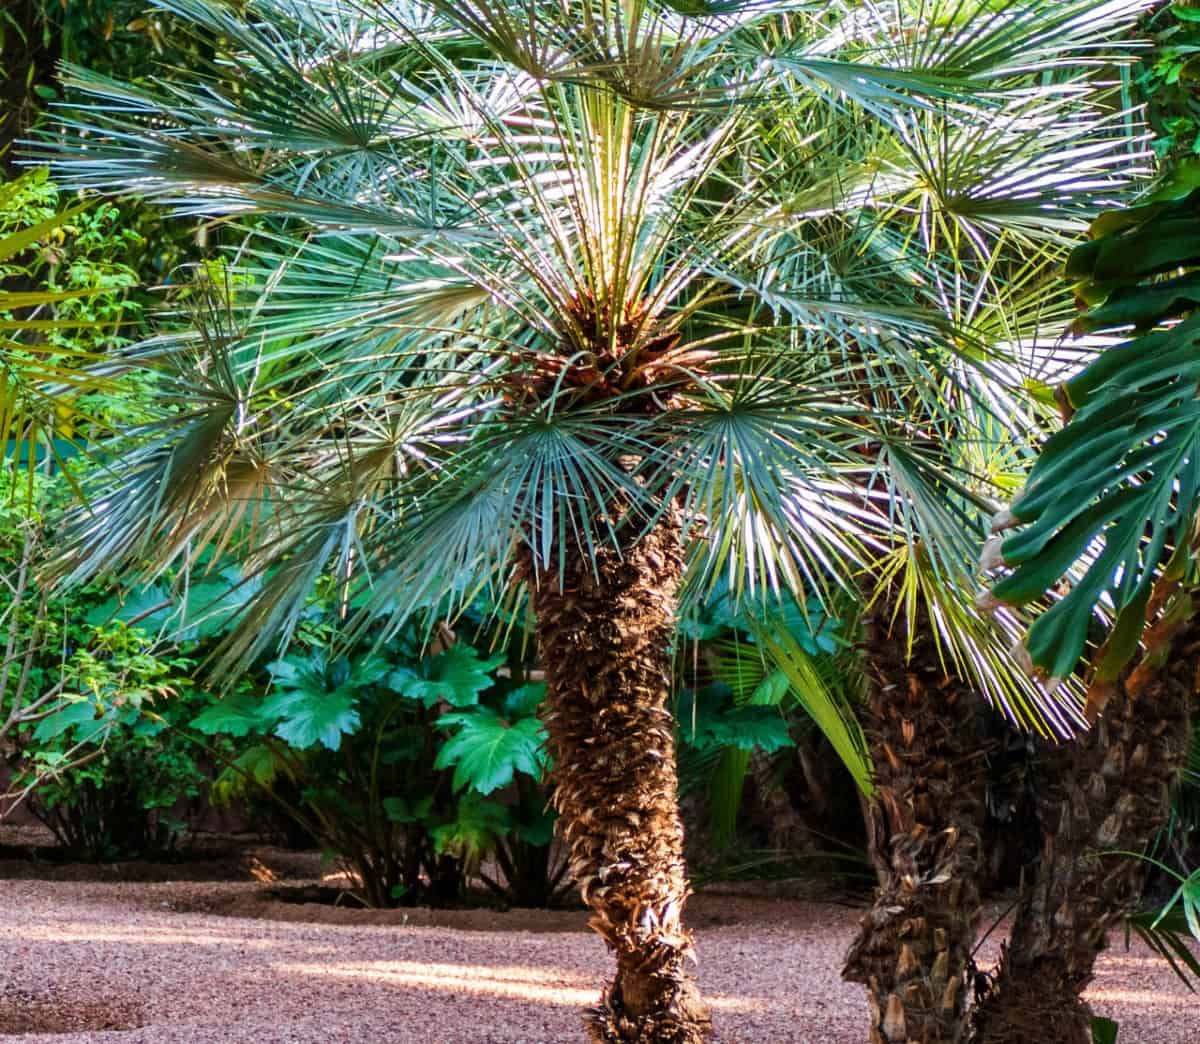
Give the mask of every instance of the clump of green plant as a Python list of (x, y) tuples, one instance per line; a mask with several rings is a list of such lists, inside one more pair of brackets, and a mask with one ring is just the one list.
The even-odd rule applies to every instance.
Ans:
[(0, 669), (0, 730), (11, 772), (9, 805), (22, 802), (51, 829), (69, 854), (89, 860), (164, 854), (175, 848), (186, 824), (173, 813), (181, 800), (200, 796), (208, 777), (186, 742), (169, 727), (197, 697), (187, 680), (193, 663), (176, 648), (157, 641), (138, 627), (110, 618), (108, 593), (100, 582), (69, 592), (54, 591), (38, 577), (53, 546), (53, 502), (64, 494), (62, 477), (0, 471), (0, 573), (8, 582), (0, 587), (0, 641), (6, 657)]
[(131, 226), (128, 213), (113, 203), (66, 200), (41, 168), (10, 181), (0, 180), (0, 425), (0, 462), (29, 476), (36, 469), (72, 483), (79, 478), (65, 469), (83, 441), (128, 428), (142, 414), (144, 398), (156, 378), (142, 374), (118, 387), (113, 381), (84, 371), (104, 353), (127, 344), (142, 331), (145, 301), (137, 289), (143, 281), (132, 263), (144, 250), (144, 237)]
[(371, 907), (464, 902), (471, 879), (480, 879), (507, 902), (543, 906), (560, 899), (565, 871), (551, 856), (552, 820), (541, 781), (547, 763), (536, 713), (544, 687), (515, 679), (503, 656), (487, 656), (463, 639), (424, 648), (418, 633), (394, 638), (352, 655), (334, 654), (330, 615), (314, 609), (284, 656), (269, 665), (266, 689), (248, 681), (198, 715), (191, 724), (203, 733), (253, 741), (218, 778), (216, 794), (226, 800), (266, 790), (357, 879), (357, 895)]
[[(442, 768), (454, 767), (453, 787), (472, 808), (469, 817), (460, 813), (456, 822), (439, 829), (437, 843), (465, 857), (482, 882), (499, 897), (518, 906), (551, 906), (563, 901), (572, 889), (566, 859), (553, 848), (554, 817), (541, 782), (549, 763), (543, 744), (545, 735), (536, 713), (546, 693), (542, 682), (511, 685), (512, 671), (491, 697), (442, 716), (436, 725), (449, 733), (434, 764)], [(481, 867), (482, 857), (490, 857), (499, 873), (499, 878)], [(511, 799), (501, 803), (491, 796), (506, 790)]]
[(1168, 3), (1158, 7), (1147, 19), (1145, 29), (1152, 46), (1142, 60), (1136, 79), (1136, 88), (1146, 104), (1146, 117), (1154, 134), (1152, 146), (1160, 161), (1171, 163), (1200, 154), (1200, 99), (1195, 88), (1200, 80), (1200, 9), (1183, 3)]
[(759, 616), (736, 607), (721, 589), (714, 598), (694, 610), (681, 629), (688, 642), (681, 660), (681, 686), (675, 709), (679, 730), (682, 790), (704, 794), (712, 838), (717, 850), (728, 850), (735, 842), (746, 782), (753, 774), (758, 790), (771, 785), (772, 759), (819, 744), (827, 759), (841, 764), (861, 790), (871, 774), (865, 741), (854, 714), (855, 693), (847, 687), (847, 679), (855, 677), (852, 644), (845, 635), (846, 622), (833, 618), (815, 602), (802, 604), (790, 599), (768, 614)]
[(188, 830), (212, 779), (199, 749), (178, 730), (202, 705), (202, 697), (187, 681), (191, 662), (181, 655), (158, 653), (143, 633), (119, 624), (96, 630), (87, 649), (77, 651), (66, 669), (73, 683), (20, 742), (20, 767), (13, 784), (28, 789), (28, 809), (52, 831), (61, 847), (72, 856), (94, 861), (167, 856), (175, 852)]
[(59, 510), (93, 466), (77, 449), (100, 431), (120, 431), (141, 415), (143, 397), (155, 378), (147, 373), (119, 386), (83, 371), (89, 362), (136, 337), (144, 314), (136, 266), (144, 260), (147, 239), (132, 226), (125, 204), (65, 199), (42, 168), (0, 183), (0, 510), (0, 645), (0, 735), (12, 785), (0, 813), (22, 803), (45, 822), (73, 856), (95, 859), (164, 854), (175, 848), (186, 824), (175, 812), (206, 789), (207, 775), (184, 738), (171, 729), (187, 705), (189, 661), (176, 645), (156, 641), (134, 616), (115, 622), (108, 576), (68, 592), (55, 589), (44, 577), (56, 542)]
[(140, 283), (137, 271), (128, 263), (130, 257), (139, 254), (145, 242), (141, 234), (128, 224), (120, 207), (109, 201), (97, 201), (87, 206), (64, 207), (60, 194), (45, 169), (35, 169), (11, 184), (11, 190), (0, 197), (0, 236), (31, 230), (40, 231), (21, 255), (0, 264), (0, 279), (21, 281), (62, 297), (26, 319), (54, 320), (58, 325), (43, 327), (46, 344), (55, 347), (69, 347), (85, 353), (129, 343), (122, 329), (134, 326), (142, 319), (142, 303), (129, 292)]

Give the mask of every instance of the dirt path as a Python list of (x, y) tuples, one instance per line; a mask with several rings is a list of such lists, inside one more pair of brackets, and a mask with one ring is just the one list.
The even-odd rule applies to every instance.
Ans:
[[(492, 929), (496, 921), (457, 928), (371, 923), (372, 914), (342, 916), (343, 925), (219, 915), (198, 910), (236, 908), (253, 913), (256, 884), (133, 884), (0, 880), (0, 1038), (34, 1044), (338, 1044), (568, 1044), (579, 1040), (579, 1010), (593, 999), (609, 968), (603, 948), (574, 915), (558, 915), (540, 931)], [(718, 1042), (731, 1044), (863, 1044), (863, 994), (838, 979), (840, 960), (858, 915), (849, 908), (782, 900), (737, 898), (707, 894), (694, 899), (702, 987), (713, 1005)], [(1121, 1044), (1196, 1044), (1200, 1039), (1200, 1002), (1144, 949), (1117, 946), (1105, 960), (1092, 995), (1099, 1008), (1122, 1023)], [(306, 907), (290, 907), (289, 917), (304, 917)], [(27, 1032), (39, 1022), (54, 1034)]]

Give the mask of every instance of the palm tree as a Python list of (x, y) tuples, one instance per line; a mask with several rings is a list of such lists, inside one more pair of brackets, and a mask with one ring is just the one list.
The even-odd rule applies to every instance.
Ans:
[[(251, 216), (253, 233), (233, 260), (182, 300), (197, 322), (127, 353), (113, 365), (155, 371), (161, 416), (109, 450), (109, 467), (78, 518), (66, 552), (73, 580), (120, 563), (204, 565), (216, 554), (240, 553), (263, 582), (220, 665), (233, 670), (294, 626), (308, 590), (322, 576), (341, 586), (348, 635), (374, 616), (440, 618), (482, 595), (510, 622), (531, 608), (547, 679), (546, 712), (560, 827), (595, 928), (616, 955), (618, 973), (587, 1022), (594, 1041), (701, 1041), (709, 1019), (686, 965), (691, 953), (668, 695), (672, 636), (680, 599), (700, 599), (720, 581), (743, 603), (766, 600), (783, 587), (824, 598), (883, 564), (886, 581), (911, 594), (918, 575), (941, 594), (929, 616), (986, 694), (1033, 718), (1056, 702), (1009, 680), (995, 642), (946, 609), (972, 573), (972, 519), (989, 477), (962, 472), (970, 453), (946, 453), (945, 439), (1003, 441), (1030, 422), (995, 334), (1013, 346), (1038, 318), (1031, 300), (1095, 189), (1120, 187), (1126, 124), (1093, 81), (1142, 3), (954, 0), (812, 4), (466, 0), (415, 2), (157, 0), (217, 48), (191, 78), (139, 88), (75, 68), (66, 73), (77, 102), (53, 141), (59, 174), (77, 187), (142, 193), (211, 219)], [(912, 629), (919, 598), (898, 601)]]
[(871, 1005), (871, 1044), (895, 1041), (950, 1042), (956, 1039), (967, 1004), (966, 983), (979, 923), (986, 763), (978, 726), (982, 702), (975, 687), (941, 663), (928, 614), (920, 613), (911, 634), (902, 620), (893, 623), (878, 611), (869, 619), (865, 654), (871, 694), (863, 714), (875, 756), (875, 792), (867, 807), (870, 851), (880, 878), (876, 898), (847, 957), (843, 975), (868, 987)]
[(1101, 717), (1085, 736), (1050, 753), (1044, 768), (1040, 812), (1045, 837), (1041, 862), (1023, 894), (1003, 958), (971, 1020), (971, 1039), (979, 1044), (1015, 1044), (1037, 1034), (1068, 1044), (1091, 1044), (1093, 1013), (1081, 996), (1093, 978), (1095, 961), (1107, 944), (1107, 935), (1139, 901), (1143, 876), (1141, 862), (1129, 856), (1146, 850), (1168, 822), (1171, 794), (1187, 761), (1193, 699), (1200, 681), (1200, 617), (1195, 612), (1192, 591), (1174, 593), (1171, 611), (1160, 616), (1146, 635), (1145, 648), (1133, 666), (1123, 671)]
[(1091, 1041), (1091, 1010), (1082, 998), (1110, 928), (1138, 902), (1142, 864), (1126, 856), (1144, 851), (1169, 820), (1172, 792), (1187, 764), (1193, 704), (1200, 666), (1200, 617), (1196, 612), (1196, 519), (1200, 504), (1200, 408), (1196, 399), (1198, 325), (1195, 265), (1200, 256), (1196, 219), (1200, 198), (1184, 176), (1170, 176), (1137, 207), (1101, 214), (1092, 227), (1092, 239), (1076, 248), (1067, 273), (1079, 281), (1079, 298), (1092, 305), (1074, 323), (1077, 334), (1133, 329), (1134, 335), (1105, 349), (1092, 364), (1061, 386), (1058, 398), (1070, 420), (1043, 448), (1025, 486), (996, 527), (1015, 531), (1002, 541), (1000, 566), (1008, 567), (988, 598), (1018, 606), (1054, 590), (1057, 596), (1034, 621), (1026, 641), (1034, 665), (1048, 675), (1066, 676), (1084, 656), (1090, 669), (1087, 712), (1097, 722), (1085, 738), (1047, 757), (1042, 816), (1046, 837), (1040, 866), (1025, 890), (1002, 965), (973, 1020), (973, 1040), (986, 1044), (1024, 1040), (1032, 1025), (1070, 1044)]

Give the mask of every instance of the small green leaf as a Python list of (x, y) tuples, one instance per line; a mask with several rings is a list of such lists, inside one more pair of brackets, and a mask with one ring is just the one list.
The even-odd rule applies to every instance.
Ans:
[(1094, 1044), (1116, 1044), (1118, 1035), (1119, 1024), (1110, 1019), (1094, 1015), (1092, 1019), (1092, 1032)]
[(249, 693), (235, 693), (210, 706), (191, 721), (190, 725), (206, 735), (222, 734), (241, 738), (265, 729), (274, 721), (271, 716), (264, 714), (262, 699)]
[(771, 673), (758, 685), (750, 696), (748, 703), (753, 706), (770, 707), (776, 707), (781, 704), (790, 687), (790, 682), (782, 670), (776, 670)]
[(78, 727), (97, 724), (97, 706), (85, 699), (64, 700), (56, 711), (39, 721), (34, 731), (34, 739), (40, 743), (52, 740)]
[(459, 804), (456, 817), (453, 821), (435, 828), (432, 833), (438, 851), (457, 855), (461, 858), (477, 857), (484, 854), (494, 846), (497, 840), (510, 831), (512, 823), (510, 810), (501, 804), (485, 799), (476, 794), (467, 794)]
[(682, 726), (681, 740), (698, 751), (717, 750), (727, 748), (750, 751), (758, 747), (768, 753), (793, 745), (786, 720), (777, 706), (757, 706), (750, 704), (730, 707), (728, 691), (724, 686), (710, 686), (697, 693), (684, 693), (677, 714)]
[(527, 684), (513, 690), (506, 695), (504, 702), (504, 714), (508, 720), (513, 721), (536, 714), (545, 697), (546, 687), (544, 683), (538, 682)]
[(226, 804), (245, 795), (253, 785), (269, 788), (284, 768), (278, 753), (266, 744), (256, 744), (240, 754), (214, 781), (211, 792), (215, 804)]
[(403, 824), (418, 823), (426, 821), (430, 815), (434, 798), (430, 795), (422, 798), (412, 800), (399, 796), (390, 797), (383, 800), (382, 804), (386, 814), (391, 822)]
[(769, 754), (794, 745), (783, 716), (776, 708), (745, 706), (731, 709), (708, 724), (707, 733), (709, 745), (719, 747), (733, 747), (743, 751), (751, 751), (758, 748)]
[(408, 698), (419, 700), (429, 708), (443, 701), (454, 707), (467, 707), (478, 703), (479, 695), (494, 684), (493, 671), (504, 662), (503, 654), (481, 660), (475, 649), (463, 643), (458, 643), (422, 664), (419, 673), (409, 668), (398, 669), (388, 676), (388, 685)]

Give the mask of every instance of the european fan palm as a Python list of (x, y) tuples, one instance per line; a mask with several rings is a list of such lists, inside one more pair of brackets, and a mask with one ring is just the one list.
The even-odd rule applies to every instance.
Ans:
[[(1195, 263), (1200, 259), (1200, 194), (1194, 190), (1196, 170), (1185, 163), (1137, 207), (1102, 214), (1092, 226), (1092, 240), (1077, 247), (1068, 266), (1082, 300), (1093, 305), (1074, 322), (1077, 333), (1132, 329), (1134, 336), (1103, 351), (1093, 363), (1064, 384), (1058, 396), (1070, 420), (1043, 448), (1025, 487), (996, 522), (1000, 531), (1015, 530), (1000, 543), (1001, 563), (1012, 571), (994, 584), (994, 599), (1019, 605), (1055, 587), (1061, 595), (1036, 620), (1027, 638), (1031, 661), (1046, 674), (1066, 675), (1086, 653), (1089, 660), (1088, 708), (1097, 723), (1085, 738), (1047, 758), (1043, 815), (1046, 837), (1041, 864), (1026, 888), (995, 983), (973, 1018), (974, 1041), (999, 1044), (1026, 1039), (1032, 1025), (1070, 1043), (1091, 1041), (1091, 1011), (1082, 998), (1109, 931), (1137, 900), (1141, 876), (1137, 860), (1113, 858), (1115, 852), (1142, 852), (1169, 821), (1172, 791), (1186, 767), (1200, 656), (1200, 618), (1196, 610), (1196, 518), (1200, 503), (1200, 407), (1196, 395), (1198, 325)], [(1087, 645), (1108, 630), (1098, 650)]]
[(374, 615), (442, 614), (483, 595), (504, 615), (531, 606), (548, 685), (546, 711), (561, 829), (594, 926), (616, 955), (617, 975), (587, 1023), (595, 1041), (700, 1041), (709, 1019), (685, 965), (693, 944), (682, 922), (686, 880), (667, 697), (678, 600), (700, 599), (719, 581), (745, 602), (787, 587), (816, 597), (881, 576), (910, 625), (932, 592), (928, 619), (981, 689), (1028, 721), (1072, 709), (1010, 678), (996, 640), (951, 606), (973, 572), (974, 521), (990, 476), (972, 471), (983, 444), (1004, 444), (1033, 423), (1012, 388), (1011, 352), (1042, 319), (1035, 295), (1092, 193), (1120, 183), (1126, 122), (1095, 85), (1141, 1), (912, 0), (785, 4), (576, 0), (318, 0), (157, 0), (206, 40), (215, 58), (186, 78), (136, 87), (73, 68), (64, 77), (76, 96), (56, 143), (59, 175), (79, 187), (142, 193), (196, 216), (254, 216), (256, 231), (227, 270), (212, 270), (195, 327), (127, 352), (122, 364), (158, 369), (162, 416), (121, 447), (79, 519), (68, 552), (75, 578), (121, 563), (205, 562), (210, 552), (243, 554), (264, 580), (222, 662), (233, 669), (291, 628), (319, 576), (342, 584), (347, 632)]

